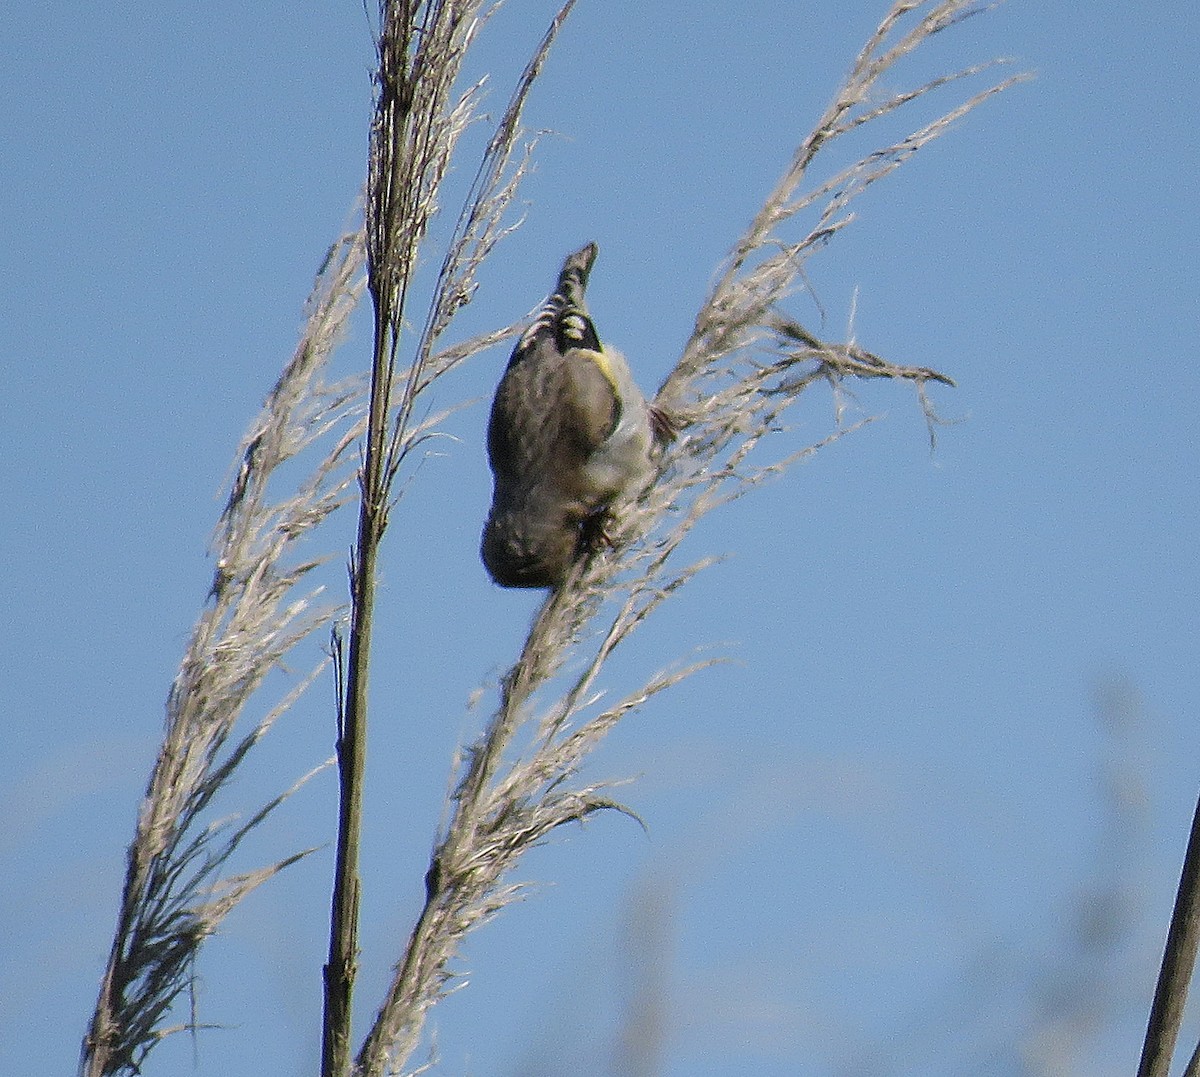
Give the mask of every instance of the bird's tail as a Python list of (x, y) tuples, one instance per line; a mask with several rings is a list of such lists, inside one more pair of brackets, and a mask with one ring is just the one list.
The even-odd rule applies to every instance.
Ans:
[(591, 269), (598, 253), (598, 247), (594, 242), (567, 256), (564, 261), (555, 290), (547, 299), (532, 323), (518, 342), (516, 353), (520, 354), (544, 338), (552, 339), (558, 352), (563, 353), (572, 348), (583, 348), (601, 352), (601, 344), (586, 305), (585, 292)]

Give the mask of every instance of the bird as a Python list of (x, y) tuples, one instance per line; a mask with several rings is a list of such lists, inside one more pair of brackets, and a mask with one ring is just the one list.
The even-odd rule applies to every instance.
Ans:
[(555, 288), (517, 342), (494, 396), (487, 431), (487, 453), (494, 480), (493, 498), (481, 541), (481, 558), (494, 583), (507, 588), (559, 588), (578, 559), (607, 540), (608, 512), (622, 496), (636, 494), (652, 480), (661, 450), (675, 435), (673, 424), (663, 412), (649, 404), (635, 382), (624, 355), (602, 344), (583, 297), (599, 247), (591, 243), (566, 257)]

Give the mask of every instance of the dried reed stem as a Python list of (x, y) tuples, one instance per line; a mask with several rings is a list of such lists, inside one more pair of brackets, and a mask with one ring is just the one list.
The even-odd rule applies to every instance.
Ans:
[[(1200, 944), (1200, 801), (1198, 801), (1193, 818), (1178, 889), (1138, 1070), (1138, 1077), (1168, 1077), (1170, 1067)], [(1188, 1065), (1188, 1072), (1196, 1070), (1198, 1048)]]
[(524, 100), (573, 1), (564, 4), (524, 74), (488, 146), (440, 270), (426, 322), (410, 367), (398, 378), (396, 363), (411, 281), (430, 221), (437, 208), (441, 184), (461, 135), (473, 118), (481, 84), (471, 87), (454, 103), (450, 100), (464, 58), (484, 17), (481, 0), (432, 0), (426, 3), (384, 1), (380, 6), (376, 108), (371, 137), (366, 211), (369, 288), (375, 311), (374, 349), (367, 440), (360, 482), (361, 499), (359, 533), (352, 562), (352, 614), (338, 752), (341, 795), (329, 957), (326, 967), (322, 1077), (341, 1077), (348, 1072), (359, 897), (357, 866), (367, 729), (367, 688), (378, 548), (388, 523), (394, 480), (403, 461), (429, 430), (429, 421), (414, 426), (414, 409), (421, 394), (456, 364), (502, 337), (507, 330), (437, 353), (433, 349), (459, 309), (472, 298), (476, 271), (503, 233), (502, 222), (527, 166), (528, 158), (512, 165)]
[[(243, 838), (306, 779), (266, 804), (241, 826), (207, 822), (206, 810), (247, 754), (312, 681), (316, 669), (230, 748), (228, 740), (249, 698), (297, 644), (328, 624), (336, 609), (313, 605), (317, 592), (294, 594), (316, 562), (293, 560), (295, 545), (347, 499), (350, 476), (343, 464), (346, 449), (356, 439), (358, 390), (352, 386), (325, 387), (320, 377), (361, 292), (362, 237), (350, 234), (333, 246), (318, 277), (302, 340), (240, 448), (240, 462), (214, 541), (216, 568), (207, 606), (198, 621), (167, 702), (165, 736), (149, 782), (127, 858), (126, 874), (112, 947), (82, 1052), (81, 1071), (88, 1076), (137, 1072), (152, 1047), (169, 1033), (195, 1024), (164, 1028), (164, 1019), (178, 995), (188, 989), (198, 948), (244, 895), (305, 853), (297, 853), (256, 871), (223, 878), (220, 872)], [(300, 490), (286, 501), (271, 503), (267, 483), (279, 466), (332, 433), (335, 439)]]

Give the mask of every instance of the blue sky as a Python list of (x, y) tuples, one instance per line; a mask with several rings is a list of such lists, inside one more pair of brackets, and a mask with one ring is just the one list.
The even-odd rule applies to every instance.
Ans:
[[(1081, 1074), (1132, 1073), (1196, 790), (1200, 501), (1196, 475), (1198, 155), (1193, 86), (1200, 22), (1193, 5), (1011, 3), (944, 36), (884, 88), (1002, 54), (1037, 78), (985, 106), (858, 203), (858, 218), (810, 267), (821, 309), (797, 296), (795, 313), (831, 337), (846, 330), (884, 357), (949, 372), (959, 388), (933, 391), (946, 425), (932, 454), (916, 397), (902, 385), (853, 385), (855, 414), (882, 417), (703, 524), (687, 552), (730, 555), (661, 612), (603, 681), (612, 693), (699, 647), (733, 656), (627, 719), (592, 763), (589, 776), (639, 776), (623, 793), (649, 829), (600, 818), (525, 861), (531, 896), (471, 939), (461, 961), (471, 984), (435, 1012), (441, 1073), (504, 1077), (606, 1072), (646, 892), (660, 897), (667, 1032), (664, 1075), (1014, 1072), (1055, 991), (1093, 968), (1073, 940), (1074, 903), (1118, 872), (1132, 909), (1074, 1059)], [(0, 74), (4, 300), (0, 368), (5, 596), (0, 695), (9, 733), (0, 761), (0, 905), (10, 912), (0, 959), (0, 1072), (69, 1073), (108, 949), (128, 838), (159, 736), (163, 701), (211, 576), (205, 550), (237, 443), (296, 341), (303, 302), (326, 247), (351, 217), (364, 170), (373, 47), (361, 5), (148, 5), (135, 0), (115, 12), (73, 2), (10, 13)], [(564, 253), (593, 238), (602, 248), (589, 296), (602, 336), (626, 352), (648, 390), (670, 369), (718, 262), (784, 166), (886, 4), (762, 1), (734, 18), (726, 5), (580, 1), (528, 105), (527, 125), (550, 130), (524, 193), (526, 223), (497, 251), (463, 332), (509, 323), (542, 298)], [(466, 700), (515, 656), (538, 597), (491, 587), (475, 553), (489, 494), (480, 404), (460, 414), (400, 505), (386, 548), (368, 795), (360, 1018), (368, 1019), (415, 911), (454, 747), (478, 727)], [(200, 1018), (227, 1027), (162, 1045), (147, 1072), (314, 1073), (331, 853), (326, 848), (244, 903), (200, 959)], [(246, 811), (330, 753), (332, 690), (320, 687), (271, 736), (221, 808)], [(495, 112), (553, 8), (512, 0), (484, 31), (473, 71), (492, 71)], [(246, 867), (331, 839), (334, 784), (327, 774), (285, 807), (246, 853)], [(1103, 783), (1110, 772), (1140, 788), (1133, 851), (1115, 867)], [(796, 411), (779, 451), (823, 438), (834, 422), (832, 403), (815, 391)], [(488, 397), (506, 358), (500, 350), (462, 371), (443, 397)], [(1114, 688), (1135, 700), (1136, 722), (1106, 734), (1095, 700)], [(365, 367), (370, 331), (361, 319), (338, 363)], [(335, 594), (349, 522), (328, 535)], [(875, 1050), (889, 1065), (852, 1070)]]

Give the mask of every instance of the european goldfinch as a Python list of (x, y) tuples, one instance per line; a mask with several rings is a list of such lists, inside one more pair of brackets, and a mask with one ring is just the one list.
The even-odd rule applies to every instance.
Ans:
[(624, 356), (602, 345), (584, 303), (584, 290), (599, 248), (591, 244), (565, 258), (556, 288), (516, 344), (493, 401), (487, 435), (488, 458), (494, 477), (494, 494), (481, 545), (482, 561), (496, 584), (507, 587), (554, 588), (562, 583), (575, 561), (604, 533), (603, 524), (611, 505), (623, 495), (636, 493), (653, 477), (656, 453), (674, 436), (669, 420), (648, 404), (633, 379)]

